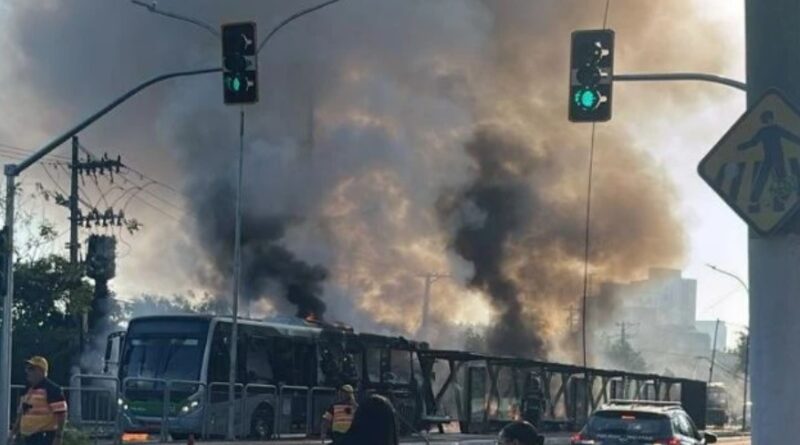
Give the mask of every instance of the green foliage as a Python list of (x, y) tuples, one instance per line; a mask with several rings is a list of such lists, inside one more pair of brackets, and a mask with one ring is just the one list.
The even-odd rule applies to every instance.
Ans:
[(174, 295), (170, 297), (154, 295), (143, 295), (132, 301), (126, 302), (120, 302), (117, 315), (120, 321), (140, 316), (167, 314), (192, 314), (197, 313), (220, 314), (228, 314), (230, 310), (225, 302), (209, 295), (198, 296), (190, 292), (188, 295)]
[(486, 341), (485, 334), (473, 327), (469, 327), (464, 334), (464, 349), (469, 352), (480, 353), (486, 353), (488, 349)]
[(734, 354), (737, 358), (737, 362), (736, 371), (739, 373), (744, 374), (747, 362), (747, 345), (749, 334), (747, 331), (745, 331), (738, 334), (737, 343), (733, 351)]
[(611, 344), (607, 354), (613, 365), (622, 369), (635, 372), (641, 372), (646, 370), (647, 366), (640, 353), (634, 350), (630, 343), (625, 340), (619, 339), (621, 340)]
[(51, 363), (50, 378), (63, 385), (69, 382), (69, 366), (78, 353), (80, 348), (79, 337), (80, 320), (79, 315), (88, 310), (92, 296), (92, 287), (83, 277), (81, 267), (72, 265), (62, 257), (52, 255), (47, 257), (15, 263), (14, 333), (12, 381), (16, 383), (24, 383), (23, 361), (32, 355), (44, 355)]
[(91, 439), (89, 435), (85, 432), (73, 427), (67, 425), (64, 431), (64, 435), (62, 445), (88, 445), (91, 443)]

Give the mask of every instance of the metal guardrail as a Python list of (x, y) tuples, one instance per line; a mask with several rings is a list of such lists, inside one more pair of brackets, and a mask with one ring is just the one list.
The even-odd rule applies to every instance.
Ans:
[[(316, 431), (320, 431), (316, 422), (321, 421), (322, 416), (328, 406), (334, 402), (336, 396), (337, 390), (336, 388), (326, 387), (312, 387), (308, 394), (307, 435), (311, 435)], [(314, 397), (315, 394), (329, 394), (331, 397)], [(317, 409), (316, 401), (322, 401), (322, 410)]]
[[(276, 438), (282, 438), (284, 434), (294, 436), (302, 434), (303, 436), (307, 435), (308, 427), (308, 413), (306, 408), (303, 413), (305, 424), (305, 428), (301, 431), (291, 431), (293, 425), (295, 410), (294, 411), (295, 400), (303, 400), (303, 403), (307, 404), (310, 391), (310, 387), (304, 386), (283, 385), (278, 388), (278, 400), (279, 420), (276, 428), (274, 432)], [(284, 423), (280, 420), (288, 420), (289, 427), (289, 431), (283, 431)], [(286, 397), (287, 393), (291, 394), (290, 399)], [(287, 399), (289, 401), (288, 410), (286, 404)], [(288, 416), (288, 419), (284, 418)]]

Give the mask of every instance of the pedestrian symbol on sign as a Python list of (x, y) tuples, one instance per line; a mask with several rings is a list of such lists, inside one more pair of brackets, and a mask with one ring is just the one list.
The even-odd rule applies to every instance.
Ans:
[(760, 120), (764, 126), (748, 141), (739, 145), (737, 150), (746, 150), (761, 146), (763, 150), (763, 160), (755, 171), (756, 177), (754, 186), (751, 193), (749, 211), (756, 213), (761, 211), (760, 201), (770, 176), (774, 174), (774, 182), (770, 190), (773, 200), (773, 206), (776, 211), (782, 211), (792, 187), (797, 181), (792, 181), (787, 177), (783, 143), (784, 138), (800, 146), (800, 137), (788, 131), (779, 125), (774, 123), (774, 113), (768, 110), (761, 113)]
[(748, 224), (761, 234), (769, 233), (789, 219), (800, 205), (800, 111), (792, 107), (778, 92), (771, 90), (737, 121), (701, 162), (698, 169), (701, 176)]

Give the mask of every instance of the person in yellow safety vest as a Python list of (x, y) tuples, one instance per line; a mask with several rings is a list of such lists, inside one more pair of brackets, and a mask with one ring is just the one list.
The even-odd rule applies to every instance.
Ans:
[(354, 391), (352, 385), (343, 385), (338, 392), (337, 399), (326, 411), (323, 416), (321, 427), (321, 440), (324, 443), (330, 431), (333, 444), (337, 444), (349, 430), (353, 421), (354, 416), (358, 406), (355, 400)]
[(12, 431), (11, 444), (20, 435), (26, 445), (62, 445), (67, 409), (67, 404), (62, 389), (56, 384), (47, 378), (48, 370), (48, 362), (44, 357), (35, 356), (27, 360), (25, 369), (27, 384), (25, 395), (21, 398), (16, 421)]

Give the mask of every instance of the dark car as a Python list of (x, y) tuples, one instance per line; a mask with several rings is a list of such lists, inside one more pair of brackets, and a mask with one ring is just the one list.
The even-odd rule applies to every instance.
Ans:
[(683, 445), (699, 445), (717, 443), (715, 435), (698, 431), (689, 415), (676, 403), (665, 403), (637, 401), (635, 402), (613, 402), (602, 407), (593, 414), (581, 432), (572, 437), (572, 445), (638, 445), (642, 444)]

